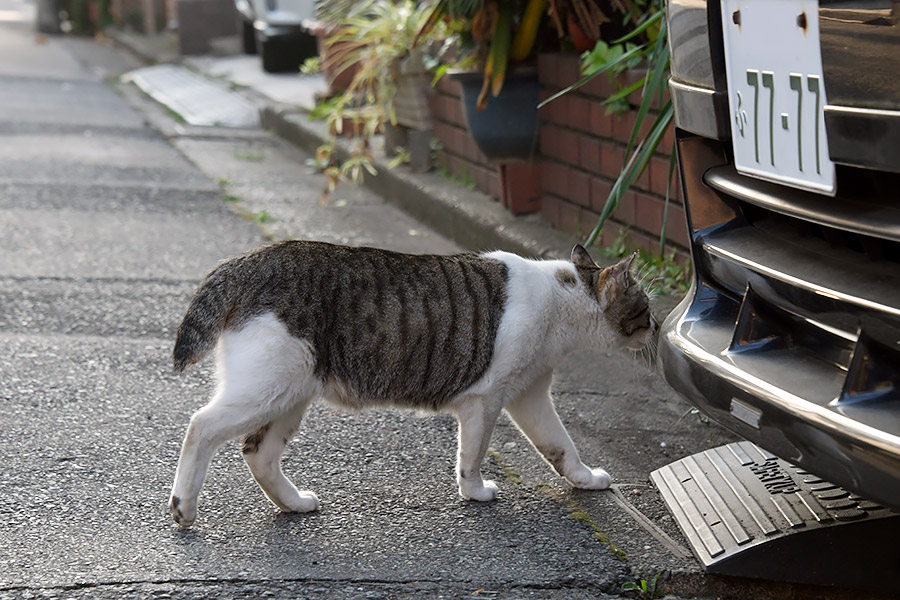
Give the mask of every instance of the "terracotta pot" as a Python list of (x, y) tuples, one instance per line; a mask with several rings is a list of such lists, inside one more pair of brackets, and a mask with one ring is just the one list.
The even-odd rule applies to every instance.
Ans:
[(593, 49), (595, 47), (597, 40), (590, 37), (586, 34), (579, 24), (576, 18), (570, 13), (567, 18), (567, 26), (570, 38), (576, 50), (580, 53)]
[(316, 37), (322, 72), (328, 83), (330, 95), (336, 95), (347, 89), (358, 72), (358, 67), (354, 65), (338, 73), (334, 65), (335, 56), (340, 54), (341, 48), (345, 43), (328, 44), (328, 40), (336, 33), (336, 29), (316, 20), (305, 20), (303, 24), (311, 34)]

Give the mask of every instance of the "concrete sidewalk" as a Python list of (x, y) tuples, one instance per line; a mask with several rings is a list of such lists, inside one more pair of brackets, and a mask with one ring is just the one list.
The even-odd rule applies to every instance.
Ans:
[[(577, 239), (553, 228), (537, 215), (515, 217), (488, 196), (446, 180), (436, 173), (414, 174), (404, 168), (388, 169), (384, 153), (376, 146), (374, 153), (378, 175), (366, 178), (364, 185), (426, 224), (470, 250), (497, 248), (535, 257), (566, 257)], [(263, 126), (310, 154), (328, 139), (325, 124), (308, 120), (306, 112), (315, 106), (315, 95), (327, 90), (321, 75), (269, 74), (262, 72), (258, 56), (241, 55), (222, 57), (205, 56), (181, 58), (181, 64), (194, 71), (205, 75), (257, 104)], [(147, 61), (157, 63), (171, 62), (176, 52), (169, 36), (142, 36), (109, 28), (106, 33), (115, 43)]]

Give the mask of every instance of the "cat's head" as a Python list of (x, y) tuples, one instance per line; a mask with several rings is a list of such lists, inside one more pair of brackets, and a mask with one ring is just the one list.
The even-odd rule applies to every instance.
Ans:
[(651, 340), (658, 324), (650, 311), (649, 298), (641, 283), (631, 270), (637, 252), (606, 269), (595, 264), (585, 249), (577, 244), (573, 249), (571, 259), (581, 279), (587, 284), (589, 293), (598, 301), (607, 325), (620, 341), (620, 345), (633, 350), (640, 350)]

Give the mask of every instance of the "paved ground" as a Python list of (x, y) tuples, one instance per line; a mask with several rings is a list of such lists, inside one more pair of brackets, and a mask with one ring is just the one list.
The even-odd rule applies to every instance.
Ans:
[[(125, 55), (83, 39), (34, 37), (28, 25), (0, 20), (0, 335), (0, 490), (0, 598), (462, 598), (606, 598), (620, 595), (622, 583), (672, 569), (682, 592), (716, 589), (718, 597), (785, 597), (768, 589), (749, 596), (745, 582), (704, 580), (647, 478), (650, 471), (673, 460), (732, 438), (691, 418), (681, 418), (687, 409), (643, 362), (620, 353), (575, 355), (558, 376), (554, 390), (560, 412), (587, 462), (609, 468), (616, 486), (606, 493), (577, 492), (559, 480), (506, 419), (497, 426), (485, 472), (502, 483), (500, 501), (482, 506), (458, 499), (454, 479), (455, 425), (452, 419), (386, 411), (352, 415), (316, 405), (286, 455), (285, 472), (320, 495), (323, 510), (309, 515), (280, 515), (256, 488), (233, 443), (216, 455), (202, 496), (200, 517), (191, 531), (179, 531), (171, 522), (165, 502), (187, 419), (211, 392), (210, 361), (181, 377), (172, 374), (169, 359), (174, 332), (196, 282), (220, 259), (276, 238), (300, 237), (352, 244), (370, 244), (412, 252), (453, 252), (459, 247), (364, 189), (342, 188), (323, 205), (317, 200), (322, 178), (305, 167), (303, 153), (265, 132), (182, 128), (132, 86), (113, 84), (113, 75), (138, 66)], [(23, 7), (20, 0), (1, 0), (0, 16)]]

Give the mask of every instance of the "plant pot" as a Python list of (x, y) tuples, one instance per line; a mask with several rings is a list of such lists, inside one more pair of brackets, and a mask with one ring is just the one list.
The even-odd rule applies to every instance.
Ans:
[(500, 94), (496, 97), (490, 97), (484, 111), (476, 110), (476, 103), (483, 84), (483, 74), (479, 71), (451, 71), (446, 75), (460, 83), (466, 125), (477, 146), (487, 159), (496, 164), (504, 164), (531, 160), (537, 154), (539, 133), (538, 103), (540, 86), (535, 67), (513, 69), (508, 72)]
[(346, 48), (346, 42), (340, 42), (332, 44), (327, 42), (336, 32), (336, 28), (330, 27), (315, 19), (308, 19), (303, 22), (304, 27), (316, 38), (322, 73), (328, 83), (330, 96), (339, 94), (348, 88), (358, 71), (358, 65), (352, 65), (339, 73), (335, 64), (336, 59)]

